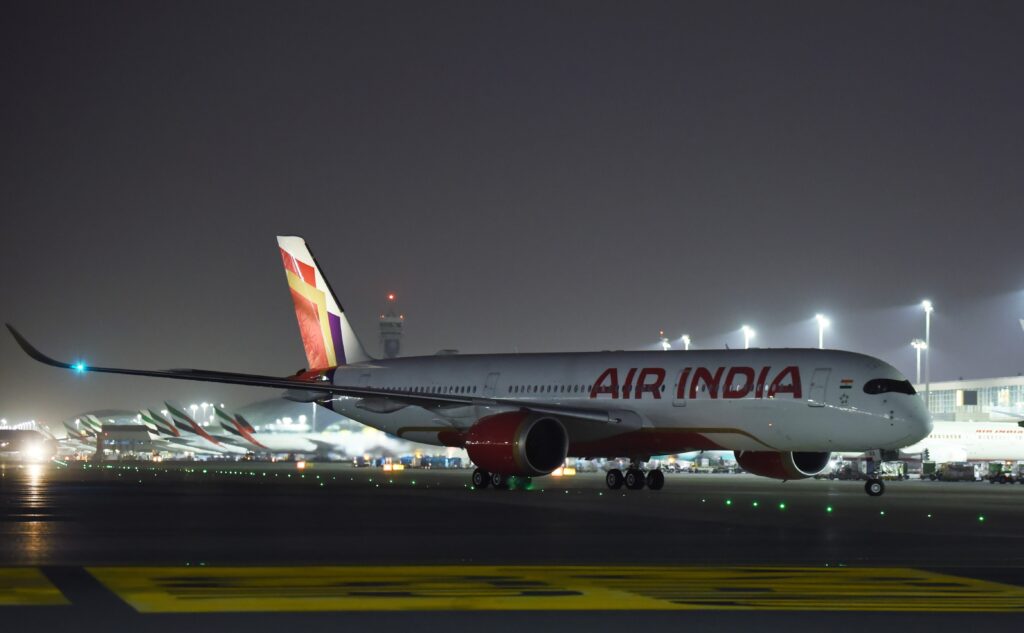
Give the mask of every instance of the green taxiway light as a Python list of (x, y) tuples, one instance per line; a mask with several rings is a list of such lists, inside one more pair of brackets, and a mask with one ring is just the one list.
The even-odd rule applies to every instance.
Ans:
[(753, 501), (752, 504), (753, 507), (755, 508), (759, 507), (759, 502), (757, 501)]
[(833, 507), (831, 506), (827, 506), (826, 508), (826, 512), (828, 513), (832, 513), (833, 511)]
[(984, 522), (985, 520), (985, 516), (983, 515), (979, 515), (978, 517), (978, 521), (980, 522)]
[(779, 508), (780, 510), (784, 510), (786, 509), (786, 505), (784, 502), (779, 504)]
[(725, 501), (725, 505), (730, 506), (732, 505), (732, 500), (730, 499), (726, 499)]
[(885, 516), (885, 514), (886, 514), (884, 510), (880, 511), (880, 516)]

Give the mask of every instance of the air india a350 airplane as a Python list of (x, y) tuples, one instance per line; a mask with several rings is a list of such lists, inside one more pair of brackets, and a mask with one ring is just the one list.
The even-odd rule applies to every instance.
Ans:
[[(699, 450), (733, 450), (741, 467), (751, 473), (781, 480), (808, 478), (827, 468), (831, 452), (893, 450), (913, 444), (929, 434), (933, 422), (910, 382), (891, 365), (863, 354), (817, 349), (794, 349), (451, 355), (375, 360), (367, 354), (303, 238), (285, 235), (278, 243), (310, 369), (285, 377), (191, 369), (147, 370), (101, 367), (57, 361), (41, 353), (8, 324), (19, 345), (35, 360), (65, 369), (279, 388), (292, 400), (317, 403), (360, 422), (408, 440), (465, 449), (477, 468), (472, 475), (475, 488), (507, 488), (510, 479), (547, 475), (570, 457), (629, 457), (631, 465), (626, 471), (610, 470), (606, 477), (609, 488), (661, 489), (665, 479), (660, 470), (642, 471), (642, 465), (652, 456)], [(882, 495), (885, 485), (878, 479), (866, 482), (868, 495)]]

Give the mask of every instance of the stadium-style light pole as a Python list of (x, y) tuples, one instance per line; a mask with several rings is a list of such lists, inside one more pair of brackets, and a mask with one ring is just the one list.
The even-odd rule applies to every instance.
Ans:
[(921, 385), (921, 351), (927, 349), (927, 343), (921, 339), (915, 339), (911, 342), (911, 346), (916, 350), (916, 384)]
[(665, 335), (664, 330), (659, 330), (660, 344), (663, 351), (667, 351), (671, 349), (671, 344), (669, 340)]
[(924, 300), (921, 305), (926, 317), (925, 328), (925, 368), (924, 372), (925, 378), (925, 399), (926, 409), (930, 411), (930, 319), (934, 308), (931, 300)]
[(741, 328), (744, 338), (744, 349), (749, 349), (750, 340), (756, 336), (756, 332), (751, 328), (747, 325), (743, 325)]
[(824, 330), (830, 326), (830, 320), (822, 314), (816, 314), (815, 319), (818, 325), (818, 345), (819, 349), (824, 349)]
[(689, 350), (691, 342), (691, 339), (689, 335), (685, 334), (681, 337), (682, 342), (684, 345), (684, 350), (687, 351)]

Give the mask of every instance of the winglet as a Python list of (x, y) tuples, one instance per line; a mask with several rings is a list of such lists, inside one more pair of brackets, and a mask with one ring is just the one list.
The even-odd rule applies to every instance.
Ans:
[(56, 367), (68, 369), (72, 369), (73, 365), (56, 360), (45, 355), (33, 346), (10, 324), (5, 324), (18, 344), (28, 356), (41, 363)]

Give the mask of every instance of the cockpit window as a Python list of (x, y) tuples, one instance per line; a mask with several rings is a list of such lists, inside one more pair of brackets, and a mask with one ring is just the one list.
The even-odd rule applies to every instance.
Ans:
[(917, 394), (909, 380), (902, 381), (890, 379), (874, 379), (865, 383), (863, 389), (866, 394), (876, 395), (886, 393), (900, 393), (910, 395)]

